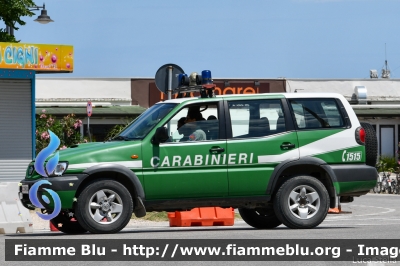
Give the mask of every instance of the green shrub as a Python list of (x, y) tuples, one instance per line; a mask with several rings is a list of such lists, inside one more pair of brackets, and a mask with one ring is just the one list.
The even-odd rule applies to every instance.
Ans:
[(57, 119), (50, 114), (47, 114), (45, 109), (43, 109), (41, 114), (36, 116), (36, 155), (44, 148), (48, 146), (50, 140), (48, 130), (51, 130), (60, 140), (60, 149), (64, 149), (71, 146), (71, 145), (78, 144), (82, 142), (87, 142), (86, 138), (81, 139), (79, 128), (83, 122), (72, 114), (65, 116), (61, 119)]
[(379, 157), (379, 158), (377, 166), (378, 171), (390, 172), (394, 172), (398, 170), (399, 164), (398, 166), (398, 162), (395, 157), (387, 156), (383, 155)]

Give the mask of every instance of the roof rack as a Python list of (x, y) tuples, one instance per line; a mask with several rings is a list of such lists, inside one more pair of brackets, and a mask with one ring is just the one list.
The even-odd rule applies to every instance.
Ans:
[(199, 92), (202, 99), (203, 98), (211, 98), (215, 97), (214, 88), (217, 86), (214, 84), (205, 84), (203, 85), (181, 86), (174, 89), (173, 92), (174, 93), (178, 93), (178, 97), (180, 98), (186, 96), (184, 95), (188, 95), (185, 93), (195, 92)]
[(173, 93), (178, 93), (178, 97), (180, 98), (189, 96), (188, 93), (193, 92), (199, 92), (202, 99), (203, 98), (211, 98), (215, 97), (214, 88), (217, 86), (213, 82), (211, 75), (211, 71), (207, 70), (203, 70), (201, 75), (198, 75), (197, 72), (192, 72), (189, 77), (188, 75), (183, 73), (178, 75), (178, 82), (179, 86), (177, 88), (173, 89)]

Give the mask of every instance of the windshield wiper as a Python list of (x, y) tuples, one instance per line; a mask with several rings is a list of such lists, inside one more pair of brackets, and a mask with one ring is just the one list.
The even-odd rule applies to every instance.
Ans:
[(126, 136), (116, 136), (118, 137), (114, 137), (114, 138), (110, 140), (123, 140), (127, 141), (131, 140), (140, 139), (142, 138), (130, 138)]
[(131, 139), (125, 136), (117, 136), (112, 139), (110, 140), (129, 140)]

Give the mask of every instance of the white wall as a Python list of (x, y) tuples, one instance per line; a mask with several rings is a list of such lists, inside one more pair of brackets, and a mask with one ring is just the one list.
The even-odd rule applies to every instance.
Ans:
[(295, 92), (296, 88), (298, 93), (309, 92), (330, 92), (342, 94), (344, 96), (349, 100), (352, 96), (354, 92), (354, 88), (357, 86), (365, 86), (367, 89), (367, 98), (371, 101), (400, 101), (400, 80), (392, 79), (369, 79), (347, 80), (311, 80), (291, 79), (287, 79), (286, 84), (287, 92)]
[(95, 106), (104, 105), (131, 105), (131, 78), (42, 78), (37, 74), (36, 81), (36, 106), (86, 106), (87, 101), (91, 100)]

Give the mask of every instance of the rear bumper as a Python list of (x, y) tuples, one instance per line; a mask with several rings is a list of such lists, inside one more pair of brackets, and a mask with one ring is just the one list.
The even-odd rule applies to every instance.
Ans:
[(368, 193), (376, 184), (378, 176), (378, 172), (374, 167), (363, 165), (345, 164), (347, 165), (331, 165), (331, 169), (332, 169), (336, 177), (336, 181), (334, 183), (335, 188), (338, 196), (359, 196)]
[(377, 180), (378, 174), (377, 170), (373, 167), (366, 165), (349, 165), (345, 164), (347, 165), (331, 165), (331, 167), (334, 172), (336, 176), (337, 182), (347, 182), (362, 181), (366, 181)]

